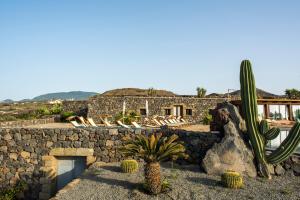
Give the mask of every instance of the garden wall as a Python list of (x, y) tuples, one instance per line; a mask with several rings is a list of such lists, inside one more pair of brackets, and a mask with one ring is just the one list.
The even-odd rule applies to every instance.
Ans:
[[(0, 128), (0, 188), (6, 188), (13, 185), (19, 180), (23, 180), (29, 185), (29, 189), (24, 194), (26, 198), (31, 199), (47, 199), (55, 193), (55, 180), (57, 167), (55, 161), (55, 156), (87, 156), (88, 163), (93, 161), (114, 162), (124, 159), (118, 150), (127, 138), (131, 138), (138, 134), (147, 134), (159, 131), (158, 129), (154, 130), (143, 130), (108, 129), (98, 128), (72, 129), (37, 129), (15, 128)], [(218, 135), (207, 133), (198, 133), (166, 129), (162, 131), (166, 135), (170, 135), (174, 133), (179, 135), (180, 140), (184, 141), (187, 151), (190, 156), (188, 161), (199, 164), (206, 151), (219, 139)]]
[(0, 127), (23, 127), (32, 125), (43, 124), (53, 123), (58, 120), (58, 117), (51, 117), (49, 118), (41, 119), (27, 120), (11, 121), (4, 122), (0, 122)]
[(63, 101), (62, 107), (62, 111), (65, 112), (73, 112), (77, 115), (86, 117), (87, 116), (88, 108), (88, 101), (84, 101), (85, 100), (81, 101)]
[[(134, 111), (142, 116), (141, 109), (145, 109), (146, 104), (146, 100), (148, 101), (149, 113), (150, 117), (151, 116), (155, 115), (162, 116), (166, 115), (166, 109), (168, 109), (171, 115), (174, 115), (174, 106), (181, 106), (182, 110), (182, 114), (184, 118), (193, 123), (200, 122), (203, 118), (208, 110), (216, 107), (217, 103), (225, 102), (225, 99), (221, 98), (207, 98), (185, 97), (132, 97), (128, 96), (122, 97), (114, 97), (96, 96), (89, 99), (88, 104), (88, 116), (91, 117), (98, 123), (100, 122), (100, 116), (108, 116), (113, 117), (118, 113), (122, 112), (123, 108), (123, 102), (126, 101), (126, 110)], [(187, 112), (191, 110), (191, 113)]]

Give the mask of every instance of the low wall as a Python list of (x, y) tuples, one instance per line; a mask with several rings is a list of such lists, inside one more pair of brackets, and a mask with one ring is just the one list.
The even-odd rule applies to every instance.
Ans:
[(0, 127), (23, 127), (33, 125), (39, 124), (43, 124), (54, 123), (56, 120), (57, 122), (57, 117), (52, 117), (50, 118), (41, 119), (27, 120), (11, 121), (4, 122), (0, 122)]
[[(124, 159), (118, 150), (119, 147), (123, 145), (126, 139), (134, 137), (139, 134), (147, 134), (161, 130), (139, 130), (111, 129), (95, 128), (73, 129), (52, 129), (0, 128), (0, 160), (1, 164), (0, 171), (0, 188), (5, 188), (13, 185), (19, 180), (23, 180), (29, 185), (29, 189), (25, 193), (25, 197), (35, 199), (47, 199), (56, 192), (53, 189), (55, 174), (52, 173), (56, 166), (49, 167), (50, 160), (54, 166), (55, 164), (54, 160), (56, 155), (63, 156), (74, 156), (83, 155), (82, 153), (87, 152), (89, 156), (95, 156), (96, 161), (111, 162), (120, 161)], [(185, 142), (186, 149), (190, 157), (188, 161), (195, 163), (200, 163), (201, 159), (209, 148), (219, 139), (217, 135), (206, 133), (199, 133), (166, 129), (162, 131), (164, 135), (168, 135), (175, 134), (179, 135), (180, 140)], [(47, 171), (52, 171), (50, 175)]]

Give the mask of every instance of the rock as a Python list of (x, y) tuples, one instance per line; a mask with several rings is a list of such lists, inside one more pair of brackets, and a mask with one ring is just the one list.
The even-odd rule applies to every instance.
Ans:
[(209, 174), (216, 175), (220, 175), (227, 170), (233, 170), (238, 172), (245, 176), (252, 177), (257, 177), (257, 172), (254, 160), (254, 156), (250, 148), (244, 140), (243, 130), (245, 130), (245, 124), (240, 115), (236, 107), (228, 103), (226, 103), (229, 109), (226, 108), (222, 108), (222, 114), (227, 113), (226, 110), (227, 109), (230, 117), (221, 119), (225, 122), (228, 119), (228, 121), (223, 127), (224, 132), (224, 136), (220, 143), (217, 143), (207, 152), (205, 157), (202, 162), (202, 165), (205, 171)]
[(274, 168), (275, 170), (275, 174), (279, 176), (283, 175), (285, 172), (285, 170), (280, 164), (278, 165)]
[(26, 159), (30, 158), (30, 153), (25, 151), (22, 151), (20, 155), (22, 156), (20, 157), (24, 157), (22, 158)]
[(9, 134), (5, 134), (7, 135), (4, 135), (3, 139), (7, 141), (12, 139), (11, 135)]
[(31, 135), (29, 134), (25, 135), (24, 134), (22, 138), (23, 140), (27, 140), (31, 139)]
[(295, 175), (298, 176), (300, 176), (300, 163), (295, 163), (293, 166), (293, 170)]
[(107, 140), (106, 142), (106, 146), (109, 146), (110, 147), (114, 145), (114, 141), (110, 140)]
[(57, 142), (57, 135), (56, 134), (52, 136), (52, 140), (53, 142)]
[(292, 157), (290, 158), (292, 162), (297, 163), (300, 161), (298, 157), (294, 156), (290, 156)]
[(9, 156), (9, 158), (16, 161), (18, 157), (17, 153), (10, 153)]
[(8, 149), (8, 147), (6, 146), (1, 146), (0, 148), (0, 152), (2, 152), (6, 153)]
[(21, 134), (19, 133), (15, 133), (14, 138), (14, 139), (18, 141), (22, 140)]
[(33, 153), (34, 152), (34, 148), (31, 146), (28, 146), (24, 147), (24, 149), (25, 151)]
[(81, 142), (77, 141), (74, 142), (74, 147), (76, 148), (80, 148), (81, 146)]
[(48, 147), (48, 148), (52, 146), (53, 146), (53, 142), (49, 141), (46, 142), (46, 147)]
[(246, 126), (245, 122), (240, 115), (238, 108), (232, 104), (227, 102), (222, 102), (224, 103), (219, 103), (215, 109), (209, 111), (213, 118), (213, 120), (211, 124), (211, 130), (214, 131), (219, 131), (223, 133), (224, 131), (224, 125), (228, 123), (231, 120), (237, 127), (239, 129), (242, 131), (246, 131)]
[(274, 165), (268, 164), (267, 166), (268, 170), (271, 175), (275, 175), (275, 172)]
[(58, 138), (58, 140), (65, 141), (66, 137), (66, 135), (59, 135)]
[(9, 171), (6, 175), (6, 179), (9, 180), (15, 176), (11, 173)]
[(118, 135), (118, 129), (109, 129), (109, 135)]

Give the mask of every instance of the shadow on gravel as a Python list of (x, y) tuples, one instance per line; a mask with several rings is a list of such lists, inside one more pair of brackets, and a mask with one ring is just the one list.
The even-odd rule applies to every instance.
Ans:
[(176, 163), (173, 164), (173, 168), (171, 162), (163, 162), (165, 163), (161, 163), (161, 166), (168, 169), (171, 169), (183, 171), (199, 172), (199, 173), (203, 172), (200, 167), (201, 166), (195, 165), (180, 165)]
[(102, 177), (89, 175), (90, 176), (86, 176), (82, 177), (82, 179), (86, 179), (102, 183), (113, 186), (117, 186), (121, 187), (125, 189), (136, 189), (139, 185), (140, 184), (130, 182), (128, 181), (119, 180), (115, 179), (111, 179)]
[(121, 172), (121, 168), (118, 166), (102, 166), (101, 168), (109, 171), (116, 172)]
[(221, 181), (212, 180), (214, 179), (204, 178), (200, 178), (191, 177), (187, 178), (188, 181), (198, 184), (204, 184), (202, 185), (217, 187), (215, 186), (219, 187), (222, 187), (221, 183), (219, 182)]

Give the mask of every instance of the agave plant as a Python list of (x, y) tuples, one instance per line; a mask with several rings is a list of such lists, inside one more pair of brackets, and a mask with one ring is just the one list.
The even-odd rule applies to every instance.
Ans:
[(145, 179), (145, 183), (147, 186), (148, 191), (152, 194), (157, 194), (161, 192), (161, 184), (162, 186), (160, 166), (159, 162), (172, 158), (186, 157), (185, 148), (182, 143), (175, 141), (179, 138), (176, 134), (169, 137), (162, 137), (162, 134), (153, 134), (149, 136), (138, 135), (136, 138), (129, 141), (127, 143), (124, 147), (120, 149), (122, 153), (126, 156), (135, 156), (140, 158), (145, 161), (144, 173)]

